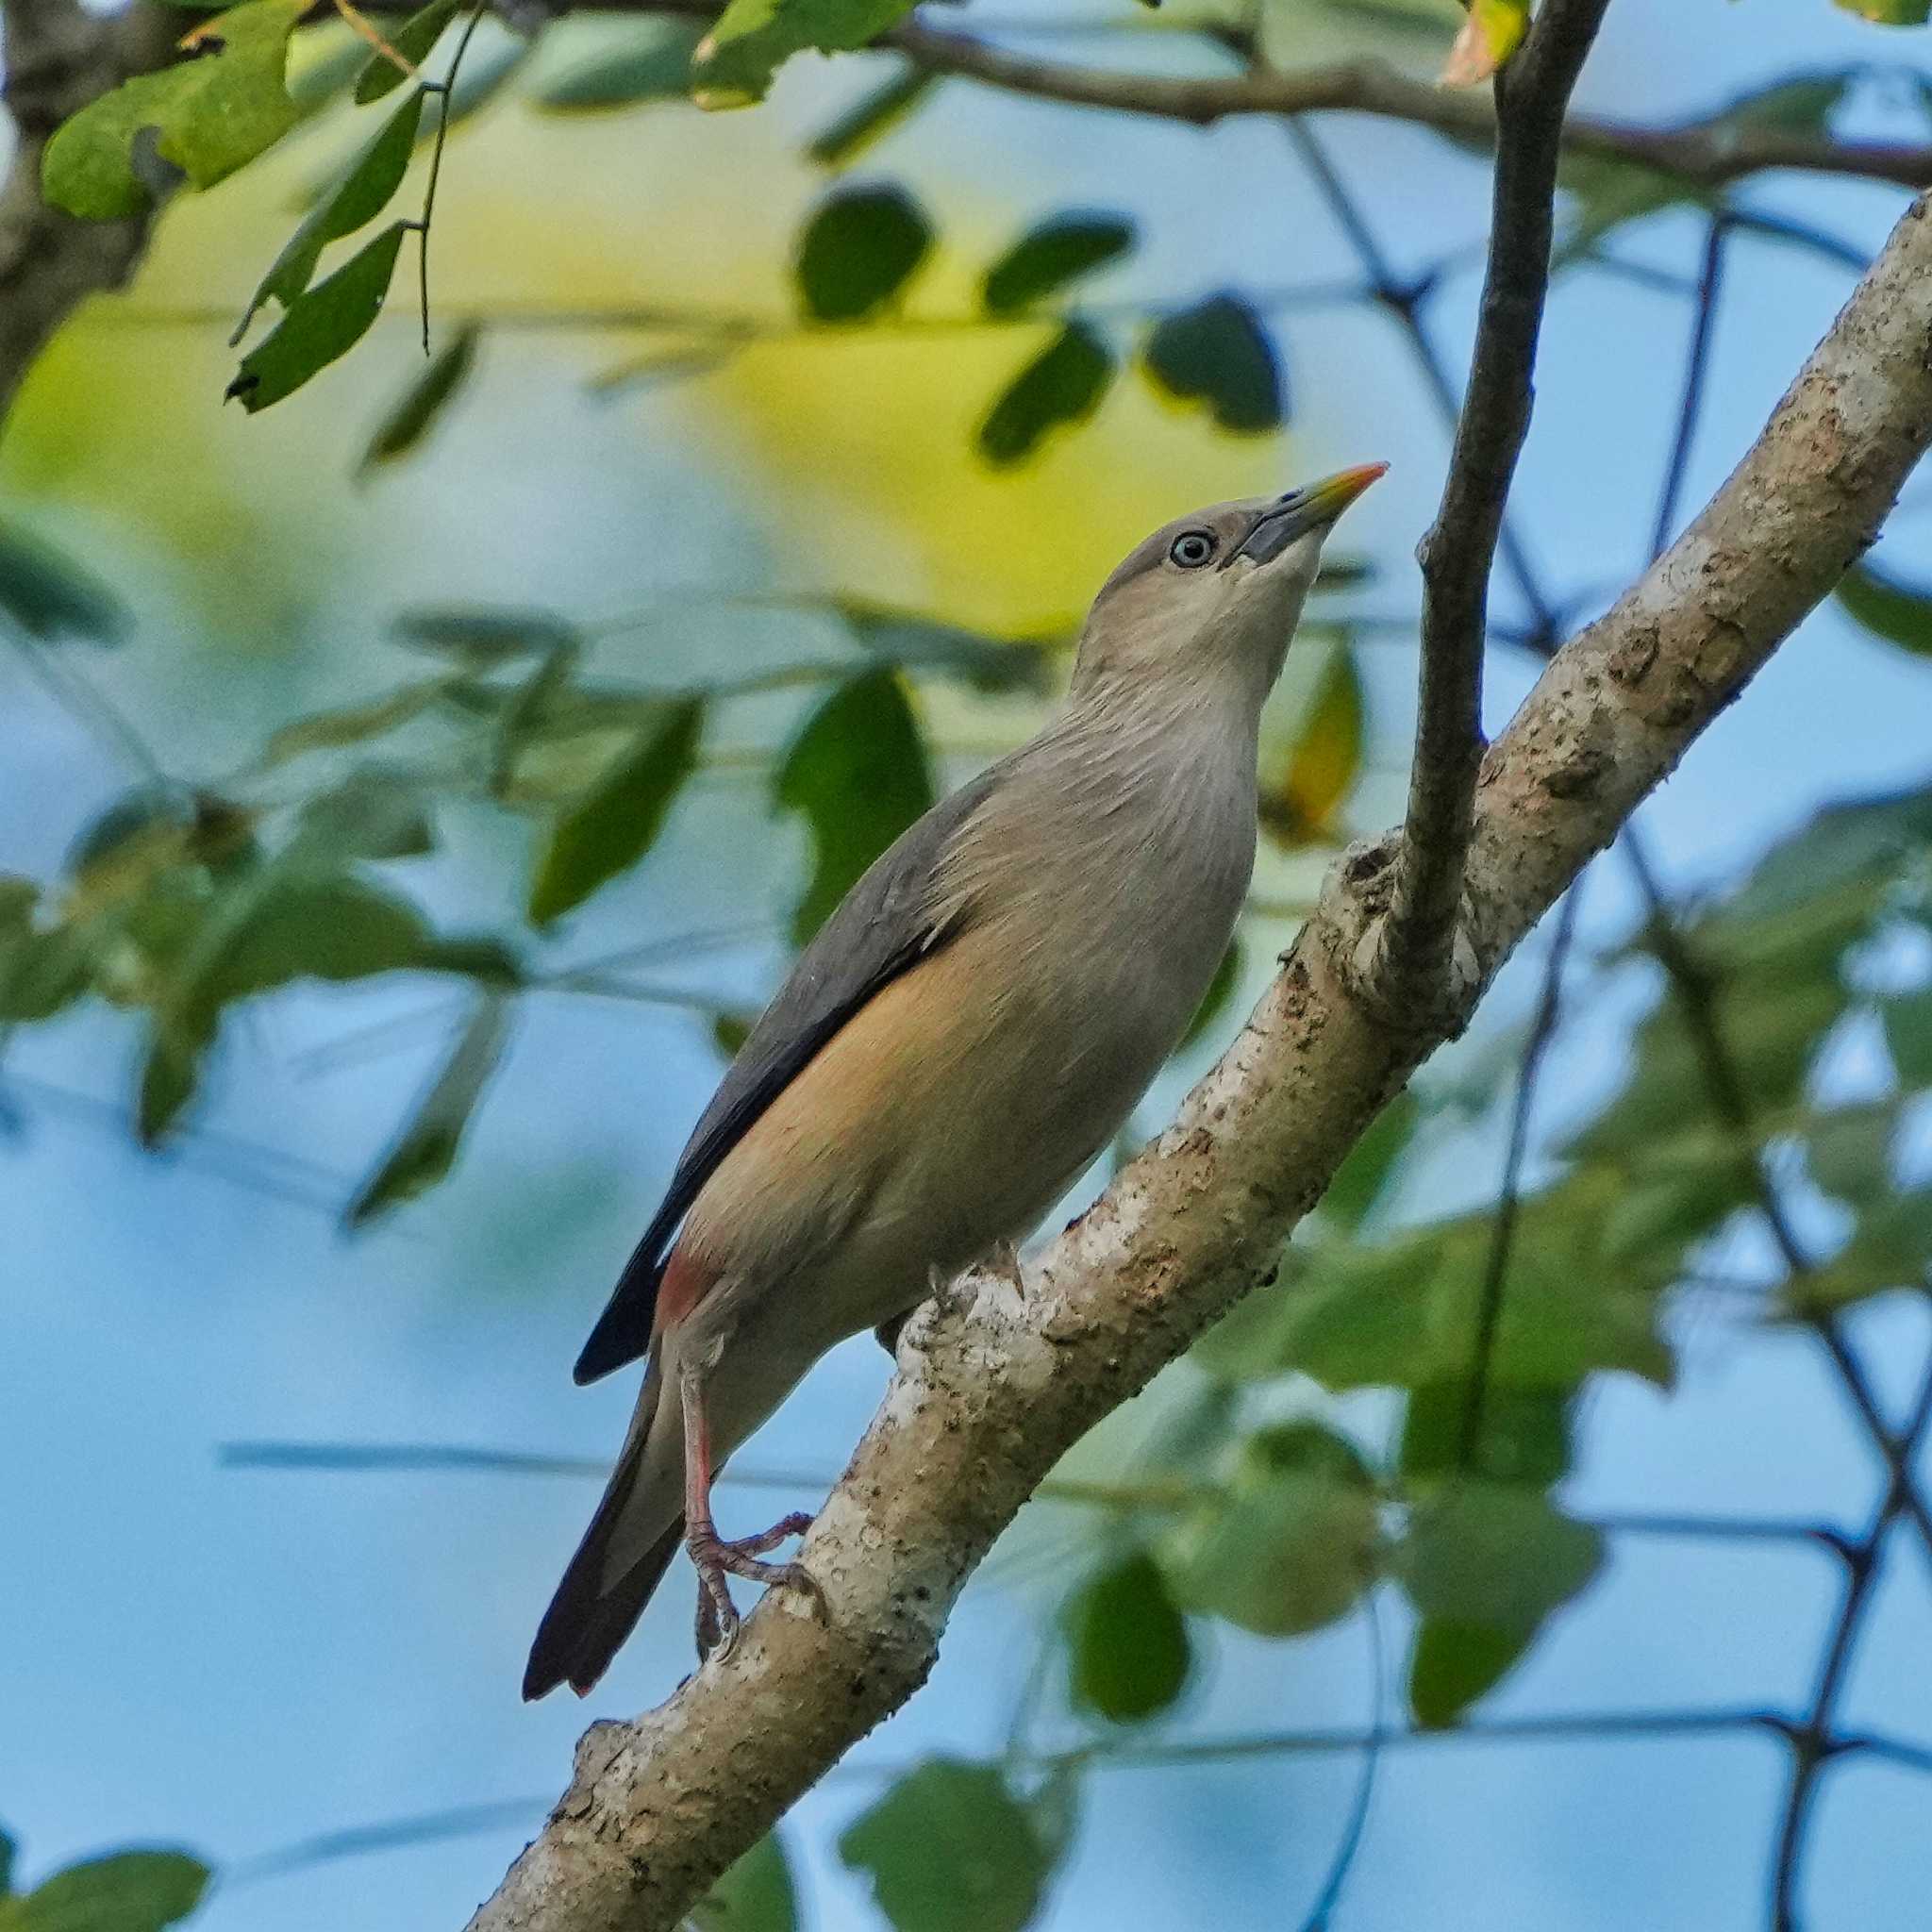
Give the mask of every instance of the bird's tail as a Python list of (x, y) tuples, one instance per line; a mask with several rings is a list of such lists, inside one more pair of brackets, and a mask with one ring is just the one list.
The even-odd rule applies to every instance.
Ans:
[(600, 1504), (540, 1624), (524, 1676), (523, 1696), (534, 1700), (565, 1682), (581, 1696), (594, 1685), (636, 1624), (679, 1545), (684, 1528), (682, 1424), (678, 1403), (663, 1400), (663, 1382), (655, 1358), (649, 1368), (631, 1429)]

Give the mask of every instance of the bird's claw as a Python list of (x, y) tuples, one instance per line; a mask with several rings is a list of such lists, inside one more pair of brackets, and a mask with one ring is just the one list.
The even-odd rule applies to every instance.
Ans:
[(722, 1539), (707, 1524), (688, 1536), (688, 1546), (701, 1581), (695, 1627), (700, 1660), (729, 1656), (742, 1621), (730, 1596), (726, 1576), (735, 1574), (766, 1587), (782, 1586), (799, 1590), (810, 1598), (814, 1614), (822, 1621), (829, 1621), (829, 1607), (820, 1582), (798, 1561), (775, 1563), (759, 1560), (763, 1554), (789, 1538), (804, 1535), (814, 1520), (808, 1512), (791, 1512), (764, 1532), (736, 1540)]

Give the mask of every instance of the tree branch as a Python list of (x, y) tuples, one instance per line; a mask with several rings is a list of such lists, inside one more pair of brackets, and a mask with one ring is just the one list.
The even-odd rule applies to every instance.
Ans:
[[(825, 1624), (780, 1591), (758, 1607), (730, 1654), (703, 1667), (665, 1706), (633, 1722), (592, 1725), (579, 1746), (575, 1779), (548, 1824), (473, 1922), (473, 1932), (668, 1932), (704, 1890), (858, 1739), (907, 1699), (929, 1672), (948, 1612), (966, 1577), (1060, 1454), (1257, 1283), (1363, 1128), (1438, 1040), (1383, 1026), (1347, 992), (1347, 962), (1386, 904), (1391, 841), (1352, 852), (1236, 1045), (1186, 1100), (1178, 1120), (1041, 1258), (1022, 1303), (1005, 1281), (974, 1275), (908, 1323), (889, 1395), (802, 1551), (831, 1606)], [(1610, 611), (1561, 649), (1483, 764), (1467, 882), (1482, 983), (1870, 541), (1932, 435), (1932, 208), (1913, 207), (1737, 471), (1675, 544)]]
[[(1495, 105), (1479, 91), (1445, 89), (1406, 77), (1380, 60), (1365, 59), (1290, 72), (1260, 71), (1236, 77), (1167, 77), (1078, 66), (1018, 54), (965, 35), (908, 24), (884, 35), (878, 44), (897, 48), (926, 72), (970, 78), (1023, 95), (1205, 125), (1238, 116), (1346, 111), (1422, 125), (1457, 142), (1490, 147), (1497, 137)], [(1932, 144), (1840, 141), (1798, 130), (1727, 126), (1722, 110), (1701, 119), (1657, 127), (1601, 117), (1573, 116), (1562, 132), (1567, 153), (1645, 166), (1712, 192), (1761, 171), (1780, 168), (1885, 180), (1916, 191), (1932, 185)]]
[(6, 33), (5, 77), (0, 92), (16, 126), (18, 140), (0, 193), (0, 424), (36, 354), (74, 308), (89, 294), (124, 284), (144, 247), (151, 217), (104, 223), (78, 220), (44, 204), (41, 187), (41, 159), (48, 139), (65, 117), (132, 75), (162, 64), (172, 56), (171, 23), (164, 8), (136, 6), (121, 15), (92, 15), (74, 0), (0, 0)]
[(1391, 904), (1377, 953), (1374, 992), (1382, 1004), (1402, 1014), (1432, 1002), (1450, 975), (1482, 741), (1480, 713), (1489, 588), (1510, 486), (1531, 415), (1533, 372), (1550, 274), (1557, 167), (1566, 106), (1603, 18), (1608, 0), (1545, 0), (1520, 52), (1495, 84), (1499, 127), (1489, 258), (1466, 395), (1458, 416), (1441, 506), (1418, 552), (1423, 579), (1418, 733)]

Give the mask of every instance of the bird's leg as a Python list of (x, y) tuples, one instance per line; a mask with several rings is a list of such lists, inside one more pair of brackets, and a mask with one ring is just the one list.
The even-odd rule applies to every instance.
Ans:
[(1026, 1295), (1026, 1288), (1017, 1245), (1011, 1239), (1005, 1239), (996, 1243), (990, 1253), (984, 1265), (1011, 1288), (1018, 1298), (1024, 1302)]
[(766, 1531), (728, 1541), (718, 1535), (709, 1509), (712, 1476), (708, 1424), (705, 1410), (704, 1371), (690, 1361), (679, 1368), (679, 1388), (683, 1417), (686, 1475), (686, 1544), (699, 1575), (700, 1592), (696, 1630), (700, 1657), (729, 1652), (741, 1621), (729, 1593), (726, 1575), (738, 1575), (767, 1586), (785, 1584), (808, 1591), (821, 1615), (827, 1611), (823, 1591), (815, 1578), (797, 1562), (767, 1563), (758, 1558), (788, 1538), (805, 1534), (814, 1520), (808, 1512), (790, 1512)]

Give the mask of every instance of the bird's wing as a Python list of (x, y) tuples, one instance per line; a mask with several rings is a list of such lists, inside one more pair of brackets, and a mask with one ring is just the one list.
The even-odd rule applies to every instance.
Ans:
[(857, 883), (797, 959), (789, 978), (756, 1024), (687, 1144), (659, 1208), (641, 1240), (575, 1367), (579, 1385), (595, 1379), (647, 1352), (656, 1299), (675, 1231), (711, 1174), (778, 1095), (857, 1012), (885, 987), (956, 937), (970, 914), (945, 915), (935, 904), (934, 871), (958, 830), (998, 782), (998, 767), (938, 803), (900, 837)]

